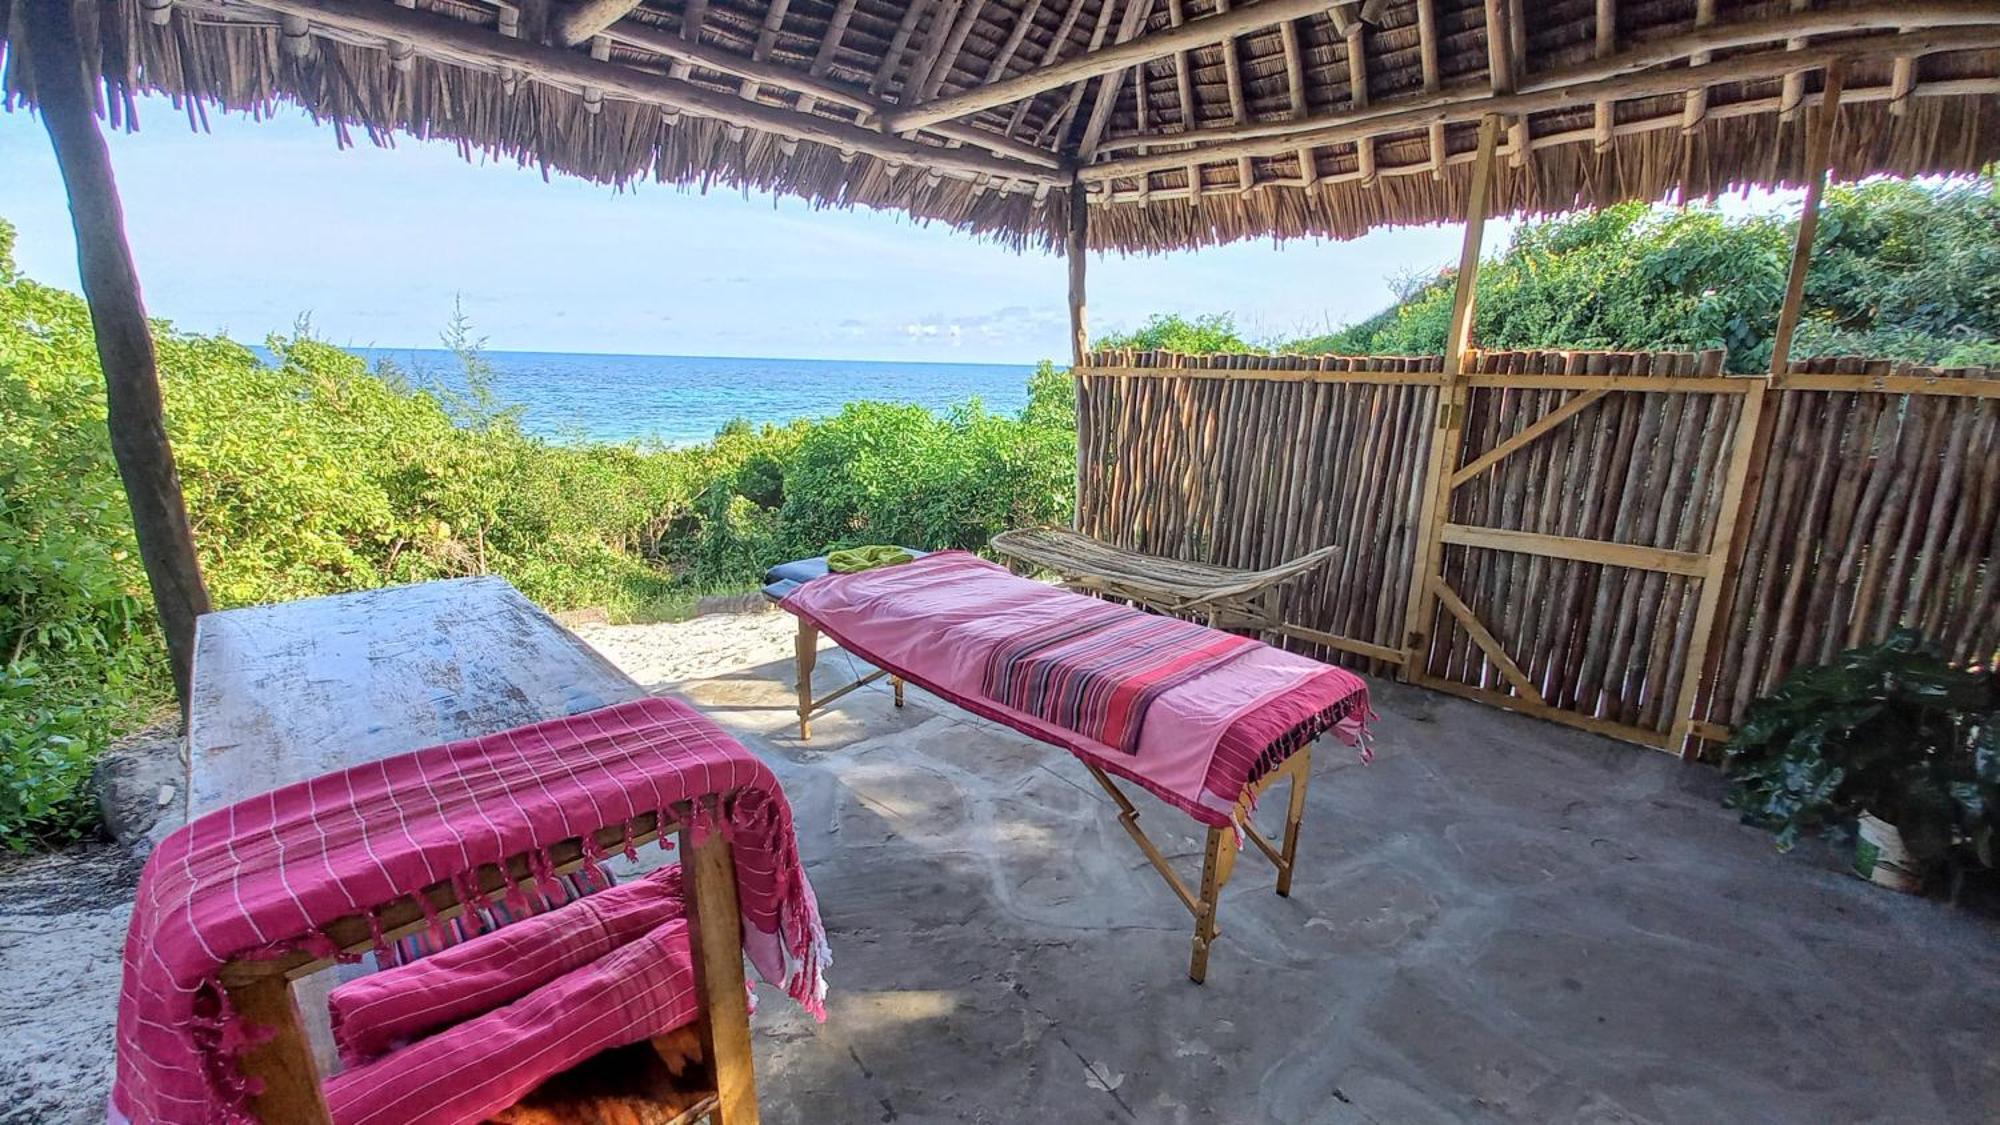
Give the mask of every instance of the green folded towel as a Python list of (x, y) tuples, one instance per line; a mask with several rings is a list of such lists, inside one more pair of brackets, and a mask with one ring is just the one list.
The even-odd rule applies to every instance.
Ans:
[(901, 547), (890, 545), (868, 545), (829, 552), (827, 557), (829, 570), (835, 573), (851, 573), (910, 562), (915, 556)]

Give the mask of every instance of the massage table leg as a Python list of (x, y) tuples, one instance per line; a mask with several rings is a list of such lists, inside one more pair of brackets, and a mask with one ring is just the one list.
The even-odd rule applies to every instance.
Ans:
[(800, 736), (802, 741), (810, 739), (810, 717), (814, 708), (812, 692), (812, 674), (816, 663), (818, 628), (801, 617), (795, 641), (795, 660), (797, 675), (797, 706)]
[(1218, 933), (1216, 922), (1220, 894), (1232, 871), (1237, 850), (1230, 831), (1222, 828), (1208, 828), (1201, 889), (1194, 911), (1196, 924), (1189, 970), (1190, 979), (1197, 984), (1204, 983), (1208, 964), (1210, 949)]
[(1297, 751), (1285, 766), (1292, 773), (1282, 849), (1282, 861), (1279, 867), (1276, 891), (1280, 896), (1289, 897), (1295, 868), (1300, 830), (1305, 808), (1307, 785), (1310, 772), (1310, 746)]

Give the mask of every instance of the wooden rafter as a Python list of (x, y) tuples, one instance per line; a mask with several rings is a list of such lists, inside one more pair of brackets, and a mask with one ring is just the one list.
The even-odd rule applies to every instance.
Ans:
[[(910, 0), (869, 85), (869, 93), (879, 95), (884, 91), (898, 68), (901, 59), (921, 19), (935, 0)], [(900, 133), (907, 132), (907, 128), (893, 128), (888, 131)]]
[[(1441, 72), (1438, 50), (1438, 35), (1435, 10), (1436, 0), (1417, 0), (1418, 30), (1423, 91), (1427, 95), (1435, 95), (1441, 88)], [(1441, 122), (1434, 122), (1428, 126), (1428, 146), (1433, 179), (1442, 179), (1448, 153), (1444, 127)]]
[(966, 42), (984, 10), (987, 0), (968, 0), (964, 10), (955, 26), (943, 52), (923, 85), (922, 96), (925, 101), (935, 97), (948, 79), (950, 73)]
[[(1212, 161), (1278, 153), (1306, 142), (1322, 145), (1344, 143), (1363, 135), (1383, 135), (1441, 123), (1476, 121), (1488, 113), (1519, 115), (1566, 107), (1601, 96), (1622, 99), (1684, 94), (1698, 87), (1768, 76), (1775, 58), (1784, 58), (1788, 66), (1806, 69), (1822, 68), (1837, 59), (1900, 56), (1920, 57), (1934, 52), (2000, 49), (2000, 31), (1978, 27), (1936, 29), (1814, 45), (1802, 52), (1765, 51), (1738, 55), (1693, 71), (1687, 68), (1624, 72), (1590, 81), (1572, 82), (1568, 76), (1545, 76), (1530, 89), (1497, 98), (1478, 90), (1459, 90), (1372, 107), (1366, 112), (1326, 115), (1308, 122), (1268, 122), (1245, 127), (1200, 130), (1197, 136), (1169, 135), (1174, 142), (1216, 142), (1169, 155), (1103, 161), (1082, 170), (1087, 179), (1097, 180), (1126, 177), (1195, 160)], [(1101, 146), (1122, 148), (1169, 139), (1156, 136), (1146, 138), (1120, 137)], [(1990, 22), (2000, 26), (1999, 7)], [(1973, 80), (1979, 89), (1991, 84), (1985, 80)]]
[(554, 20), (556, 38), (563, 44), (572, 47), (582, 45), (628, 15), (639, 6), (641, 0), (585, 0), (581, 3), (564, 9)]
[(935, 8), (927, 30), (922, 49), (911, 66), (903, 85), (899, 101), (903, 104), (915, 104), (923, 101), (923, 92), (929, 82), (930, 76), (945, 52), (962, 11), (968, 6), (965, 0), (942, 0), (941, 6)]
[[(1597, 0), (1595, 16), (1595, 52), (1598, 59), (1611, 57), (1617, 50), (1617, 0)], [(1606, 152), (1612, 147), (1614, 115), (1612, 100), (1599, 98), (1594, 107), (1595, 148), (1599, 152)]]
[[(1044, 48), (1037, 67), (1045, 69), (1054, 65), (1061, 51), (1068, 41), (1080, 17), (1083, 7), (1082, 3), (1071, 3), (1066, 6), (1064, 15), (1055, 33)], [(1004, 131), (1009, 137), (1020, 129), (1032, 104), (1032, 97), (1018, 101)]]
[[(1707, 113), (1707, 86), (1698, 86), (1685, 96), (1682, 131), (1690, 133), (1699, 127)], [(1717, 13), (1717, 0), (1697, 0), (1695, 27), (1697, 32), (1714, 25)], [(1690, 55), (1688, 61), (1690, 68), (1703, 66), (1711, 61), (1712, 53), (1698, 50)]]
[(893, 115), (888, 123), (890, 130), (899, 132), (1017, 102), (1043, 92), (1077, 83), (1177, 51), (1213, 45), (1257, 29), (1325, 10), (1325, 0), (1258, 0), (1203, 19), (1191, 20), (1181, 26), (1103, 49), (1095, 47), (1085, 54), (1006, 81), (985, 85)]
[[(1781, 121), (1788, 122), (1795, 117), (1803, 102), (1805, 69), (1796, 69), (1787, 73), (1783, 80), (1779, 116)], [(1807, 46), (1809, 41), (1804, 35), (1787, 40), (1786, 49), (1794, 51), (1803, 51)], [(1810, 10), (1812, 0), (1791, 0), (1791, 8), (1795, 13)]]
[[(1223, 39), (1219, 45), (1225, 67), (1225, 83), (1232, 121), (1239, 127), (1248, 121), (1247, 103), (1244, 91), (1241, 61), (1237, 48), (1237, 38), (1233, 35)], [(1244, 156), (1237, 159), (1237, 188), (1240, 193), (1255, 189), (1254, 167), (1250, 157)], [(1216, 0), (1219, 15), (1230, 11), (1230, 0)]]
[(1043, 4), (1043, 0), (1029, 0), (1020, 12), (1007, 38), (989, 66), (983, 82), (990, 84), (1003, 78), (1030, 30)]
[[(762, 63), (768, 59), (790, 5), (790, 0), (771, 0), (754, 45), (751, 57), (753, 62)], [(739, 85), (739, 96), (749, 99), (757, 98), (760, 90), (759, 80), (745, 77)]]
[[(811, 113), (820, 102), (856, 110), (858, 122), (882, 115), (890, 107), (861, 90), (823, 77), (831, 65), (837, 36), (831, 31), (809, 73), (767, 61), (756, 61), (721, 48), (700, 43), (698, 37), (680, 35), (646, 24), (628, 21), (615, 25), (608, 34), (615, 40), (646, 51), (668, 57), (684, 76), (692, 66), (800, 94), (796, 113)], [(968, 124), (953, 122), (933, 127), (926, 131), (1052, 170), (1066, 167), (1053, 153), (1016, 142)], [(845, 8), (852, 15), (851, 1)], [(844, 30), (845, 20), (836, 25)], [(684, 25), (683, 33), (694, 25)]]
[[(1088, 84), (1082, 80), (1069, 86), (1061, 109), (1050, 118), (1036, 139), (1038, 148), (1060, 143), (1073, 120)], [(1099, 9), (1090, 42), (1090, 53), (1099, 52), (1111, 30), (1113, 13), (1117, 10), (1117, 0), (1106, 0)], [(1128, 0), (1128, 8), (1137, 4), (1141, 0)]]
[(259, 0), (260, 8), (303, 16), (318, 24), (367, 35), (412, 42), (419, 51), (454, 64), (492, 70), (510, 67), (524, 75), (572, 88), (597, 87), (605, 94), (800, 140), (866, 153), (894, 164), (909, 164), (963, 176), (995, 176), (1056, 185), (1067, 185), (1069, 177), (1042, 165), (970, 149), (950, 149), (882, 134), (840, 120), (742, 99), (734, 94), (613, 63), (598, 62), (566, 49), (498, 36), (483, 27), (451, 17), (361, 0)]
[[(1279, 26), (1284, 57), (1288, 99), (1293, 117), (1301, 120), (1309, 116), (1306, 81), (1306, 66), (1296, 21), (1287, 21)], [(1317, 155), (1311, 146), (1301, 146), (1297, 151), (1297, 159), (1300, 166), (1302, 183), (1308, 187), (1318, 181)]]
[[(1363, 21), (1355, 20), (1345, 36), (1345, 51), (1347, 58), (1351, 109), (1356, 112), (1366, 112), (1370, 102), (1368, 71)], [(1357, 165), (1363, 185), (1373, 184), (1377, 176), (1374, 137), (1361, 137), (1356, 140)]]
[[(1180, 120), (1179, 132), (1185, 134), (1199, 128), (1199, 116), (1192, 80), (1189, 52), (1185, 49), (1173, 51), (1173, 56)], [(1202, 193), (1201, 170), (1198, 162), (1190, 161), (1184, 165), (1189, 201), (1198, 201)], [(1168, 0), (1169, 22), (1171, 27), (1180, 27), (1185, 21), (1185, 0)]]
[[(1078, 148), (1077, 157), (1080, 162), (1087, 162), (1092, 158), (1116, 104), (1127, 70), (1118, 70), (1099, 77), (1097, 94)], [(1127, 0), (1127, 7), (1118, 31), (1119, 42), (1128, 41), (1137, 36), (1149, 20), (1154, 0)]]
[[(858, 0), (840, 0), (833, 13), (809, 71), (810, 76), (815, 79), (823, 78), (829, 71), (845, 36)], [(817, 95), (808, 92), (801, 97), (797, 108), (802, 112), (811, 112), (817, 103)]]

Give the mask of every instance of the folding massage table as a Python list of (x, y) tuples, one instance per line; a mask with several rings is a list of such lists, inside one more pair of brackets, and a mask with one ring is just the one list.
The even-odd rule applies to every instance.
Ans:
[[(1247, 840), (1275, 866), (1277, 894), (1290, 894), (1314, 738), (1330, 730), (1366, 753), (1362, 725), (1369, 715), (1366, 686), (1348, 672), (1245, 638), (1025, 579), (963, 551), (922, 555), (910, 563), (851, 574), (830, 574), (824, 558), (785, 563), (768, 571), (764, 594), (799, 620), (795, 652), (800, 736), (809, 740), (811, 716), (868, 681), (891, 676), (900, 707), (903, 681), (913, 682), (955, 705), (1074, 754), (1116, 805), (1120, 822), (1195, 921), (1189, 977), (1201, 984), (1216, 935), (1218, 898), (1231, 873), (1241, 840)], [(1140, 812), (1113, 777), (1138, 785), (1208, 828), (1199, 890), (1191, 889), (1139, 824)], [(812, 679), (822, 632), (878, 670), (816, 698)], [(1291, 783), (1281, 842), (1270, 841), (1251, 821), (1252, 807), (1281, 778)]]
[[(188, 738), (191, 822), (162, 841), (143, 872), (127, 941), (110, 1120), (139, 1122), (258, 1121), (288, 1125), (449, 1125), (573, 1106), (686, 1106), (674, 1120), (757, 1121), (743, 961), (819, 1015), (827, 950), (783, 795), (768, 767), (690, 706), (647, 693), (498, 578), (429, 583), (206, 615), (199, 620)], [(652, 842), (677, 848), (678, 864), (561, 905), (561, 879)], [(413, 962), (324, 987), (337, 965), (392, 955), (398, 938), (417, 932), (444, 946), (455, 924), (477, 935)], [(662, 1102), (638, 1072), (682, 1071), (700, 1061)], [(300, 1008), (332, 1016), (309, 1025)]]

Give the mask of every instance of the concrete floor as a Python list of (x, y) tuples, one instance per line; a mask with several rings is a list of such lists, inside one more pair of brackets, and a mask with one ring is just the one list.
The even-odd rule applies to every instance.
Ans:
[[(1720, 806), (1716, 773), (1645, 751), (1428, 692), (1375, 683), (1377, 760), (1369, 766), (1332, 744), (1317, 748), (1297, 881), (1291, 899), (1275, 896), (1269, 866), (1245, 853), (1224, 896), (1221, 937), (1205, 987), (1185, 979), (1191, 921), (1117, 825), (1115, 811), (1073, 759), (916, 693), (900, 713), (877, 688), (843, 699), (802, 744), (791, 725), (790, 661), (672, 685), (779, 765), (835, 950), (829, 1021), (819, 1027), (769, 989), (756, 1028), (765, 1119), (777, 1122), (1002, 1121), (1282, 1122), (1567, 1121), (1998, 1121), (2000, 1110), (2000, 929), (1990, 919), (1874, 888), (1843, 874), (1816, 848), (1786, 856)], [(1168, 853), (1198, 876), (1198, 832), (1187, 818), (1141, 797), (1146, 824)], [(863, 666), (832, 652), (819, 662), (824, 692)], [(618, 658), (616, 636), (592, 637)]]
[[(1366, 767), (1337, 746), (1318, 749), (1293, 897), (1274, 896), (1268, 866), (1246, 853), (1226, 894), (1207, 985), (1185, 979), (1191, 924), (1074, 759), (921, 696), (897, 712), (879, 687), (848, 696), (801, 745), (791, 728), (790, 619), (769, 613), (718, 615), (670, 625), (583, 628), (585, 635), (641, 681), (693, 700), (775, 763), (798, 814), (799, 834), (835, 947), (829, 1022), (819, 1026), (768, 987), (755, 1026), (764, 1118), (772, 1123), (965, 1122), (1887, 1121), (2000, 1122), (2000, 927), (1987, 918), (1874, 888), (1843, 874), (1815, 847), (1785, 857), (1719, 805), (1714, 771), (1441, 695), (1376, 683), (1378, 759)], [(122, 936), (138, 865), (121, 846), (101, 844), (52, 855), (0, 858), (0, 1124), (102, 1121)], [(1140, 796), (1147, 827), (1193, 876), (1200, 835), (1187, 818)], [(823, 692), (861, 667), (832, 651), (820, 659)]]

